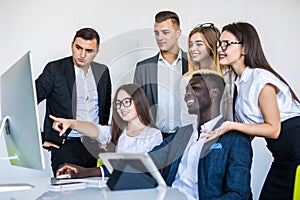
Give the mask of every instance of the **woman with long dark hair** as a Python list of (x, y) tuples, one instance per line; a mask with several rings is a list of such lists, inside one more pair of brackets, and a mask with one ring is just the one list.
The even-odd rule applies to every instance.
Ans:
[(208, 141), (230, 130), (237, 130), (249, 135), (264, 137), (267, 143), (267, 146), (274, 158), (274, 160), (269, 171), (260, 195), (260, 199), (292, 199), (293, 193), (296, 167), (300, 164), (300, 104), (296, 95), (287, 83), (270, 65), (265, 57), (259, 37), (257, 32), (251, 24), (243, 22), (238, 22), (227, 25), (223, 27), (218, 45), (218, 49), (221, 65), (230, 65), (238, 77), (235, 81), (236, 91), (234, 106), (235, 115), (237, 122), (226, 121), (216, 130), (209, 132), (206, 140)]
[(102, 144), (109, 144), (111, 151), (133, 153), (140, 153), (149, 152), (155, 146), (162, 142), (162, 135), (159, 129), (156, 128), (153, 120), (151, 114), (148, 101), (144, 91), (141, 87), (135, 84), (127, 84), (120, 86), (116, 92), (113, 102), (112, 121), (111, 126), (104, 126), (84, 121), (80, 121), (72, 119), (57, 118), (53, 116), (49, 116), (54, 120), (53, 124), (53, 128), (58, 131), (61, 136), (68, 128), (70, 128), (77, 131), (87, 136), (97, 139)]

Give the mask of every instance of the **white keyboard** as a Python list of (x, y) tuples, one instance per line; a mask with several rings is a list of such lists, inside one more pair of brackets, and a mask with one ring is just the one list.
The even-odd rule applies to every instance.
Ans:
[(108, 179), (108, 177), (105, 177), (103, 180), (102, 177), (90, 177), (88, 178), (77, 178), (79, 179), (72, 178), (60, 179), (56, 179), (56, 183), (68, 183), (79, 182), (86, 183), (87, 185), (87, 187), (93, 187), (100, 188), (107, 187), (106, 183)]
[(18, 191), (21, 190), (29, 190), (33, 188), (35, 186), (25, 183), (11, 183), (9, 184), (0, 184), (0, 192)]

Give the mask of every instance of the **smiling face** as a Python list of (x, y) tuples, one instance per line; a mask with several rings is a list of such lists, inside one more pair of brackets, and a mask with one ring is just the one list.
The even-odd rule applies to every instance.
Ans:
[(211, 107), (211, 101), (209, 91), (204, 81), (201, 77), (202, 76), (194, 76), (190, 79), (189, 83), (186, 88), (185, 98), (184, 99), (187, 105), (189, 114), (195, 114), (200, 115), (201, 112), (205, 112), (207, 109)]
[(155, 23), (154, 26), (155, 39), (160, 50), (164, 52), (170, 52), (177, 53), (178, 49), (178, 40), (181, 34), (181, 31), (178, 26), (174, 25), (171, 19), (168, 19), (159, 23)]
[(194, 62), (199, 63), (204, 62), (202, 61), (209, 60), (211, 63), (212, 58), (211, 57), (211, 51), (206, 45), (204, 42), (203, 35), (199, 32), (197, 32), (192, 35), (191, 36), (189, 40), (189, 52), (190, 56)]
[[(129, 122), (133, 120), (137, 120), (138, 118), (138, 117), (135, 105), (129, 94), (124, 90), (120, 90), (117, 95), (116, 101), (121, 102), (120, 108), (117, 109), (117, 112), (122, 119), (127, 122)], [(130, 103), (128, 102), (131, 101), (131, 104), (132, 105), (128, 106)]]
[(228, 45), (226, 50), (225, 51), (220, 47), (218, 47), (219, 57), (221, 66), (222, 65), (230, 65), (233, 67), (237, 65), (240, 65), (244, 63), (244, 46), (243, 48), (242, 44), (236, 44), (239, 42), (237, 38), (231, 33), (227, 31), (223, 31), (225, 32), (222, 32), (220, 37), (220, 41), (228, 41), (229, 45)]

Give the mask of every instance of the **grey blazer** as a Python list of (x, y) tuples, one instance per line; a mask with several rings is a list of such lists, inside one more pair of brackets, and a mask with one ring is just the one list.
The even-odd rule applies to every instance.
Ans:
[[(160, 54), (158, 54), (154, 56), (144, 60), (137, 63), (135, 70), (134, 78), (133, 82), (142, 86), (148, 98), (148, 99), (154, 119), (156, 118), (156, 106), (152, 106), (157, 104), (157, 95), (158, 97), (157, 90), (157, 70), (158, 72), (157, 66), (159, 55)], [(186, 52), (182, 51), (182, 75), (186, 73), (188, 70), (188, 65), (187, 56)]]

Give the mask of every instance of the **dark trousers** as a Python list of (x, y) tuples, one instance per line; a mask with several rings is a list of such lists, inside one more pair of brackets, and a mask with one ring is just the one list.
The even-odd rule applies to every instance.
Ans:
[(97, 165), (98, 154), (86, 149), (92, 149), (91, 146), (95, 146), (98, 141), (95, 141), (96, 143), (88, 144), (83, 144), (80, 139), (81, 138), (76, 138), (78, 139), (66, 140), (64, 144), (61, 145), (59, 149), (53, 148), (52, 146), (51, 151), (51, 163), (52, 169), (54, 176), (59, 166), (65, 163), (75, 164), (84, 167), (96, 167)]
[(293, 199), (293, 195), (295, 176), (296, 169), (300, 162), (300, 117), (296, 117), (287, 120), (281, 123), (281, 129), (280, 136), (276, 139), (266, 139), (268, 148), (272, 153), (274, 160), (269, 171), (260, 195), (260, 200), (286, 200)]

